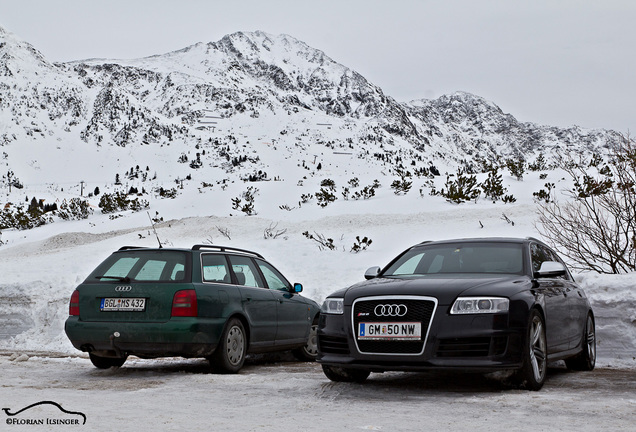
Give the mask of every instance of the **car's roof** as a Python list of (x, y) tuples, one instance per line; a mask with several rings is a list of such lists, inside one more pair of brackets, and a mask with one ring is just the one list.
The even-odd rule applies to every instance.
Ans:
[(430, 241), (426, 241), (413, 246), (414, 247), (425, 245), (460, 243), (526, 243), (530, 241), (534, 241), (540, 243), (544, 243), (539, 240), (531, 237), (522, 238), (506, 237), (477, 237), (473, 238), (465, 238), (449, 239)]
[(183, 248), (162, 248), (164, 247), (153, 248), (134, 246), (124, 246), (117, 250), (119, 251), (149, 251), (153, 252), (164, 251), (172, 251), (187, 252), (205, 250), (215, 251), (227, 253), (234, 253), (252, 255), (264, 259), (262, 255), (253, 251), (232, 247), (217, 245), (211, 245), (195, 244), (191, 249)]

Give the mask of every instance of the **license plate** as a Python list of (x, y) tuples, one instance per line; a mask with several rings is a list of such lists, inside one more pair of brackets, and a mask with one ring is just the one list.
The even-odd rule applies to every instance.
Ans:
[(358, 326), (358, 339), (373, 340), (421, 340), (421, 322), (393, 322), (389, 323), (375, 322), (361, 322)]
[(100, 305), (100, 311), (144, 311), (146, 298), (102, 298)]

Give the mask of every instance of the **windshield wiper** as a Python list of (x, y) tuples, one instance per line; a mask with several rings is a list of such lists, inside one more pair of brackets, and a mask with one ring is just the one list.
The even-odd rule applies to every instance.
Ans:
[(127, 283), (131, 281), (129, 277), (111, 276), (104, 275), (102, 276), (97, 276), (94, 278), (99, 279), (113, 279), (118, 281)]

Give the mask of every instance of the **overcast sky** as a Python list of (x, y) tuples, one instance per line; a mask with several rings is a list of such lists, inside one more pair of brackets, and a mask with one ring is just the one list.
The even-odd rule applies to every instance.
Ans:
[(166, 53), (200, 42), (216, 41), (232, 32), (261, 30), (273, 34), (288, 34), (324, 52), (334, 60), (357, 71), (399, 101), (436, 97), (459, 90), (475, 94), (493, 102), (519, 120), (564, 127), (575, 125), (590, 128), (606, 128), (636, 135), (636, 0), (315, 0), (177, 0), (0, 0), (0, 26), (30, 43), (50, 61), (65, 61), (92, 58), (128, 59)]

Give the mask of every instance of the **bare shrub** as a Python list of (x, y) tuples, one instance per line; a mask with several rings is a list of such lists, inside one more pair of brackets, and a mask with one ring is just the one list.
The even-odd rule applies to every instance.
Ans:
[(595, 158), (588, 164), (574, 161), (570, 158), (564, 159), (561, 164), (574, 182), (574, 187), (564, 193), (569, 200), (562, 202), (541, 203), (538, 210), (539, 216), (535, 227), (546, 238), (547, 242), (559, 249), (573, 262), (572, 267), (581, 270), (591, 270), (600, 273), (624, 273), (634, 271), (636, 263), (636, 145), (630, 137), (621, 135), (619, 141), (612, 147), (608, 163), (602, 164)]

